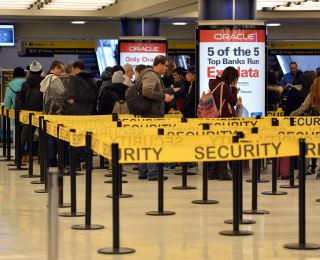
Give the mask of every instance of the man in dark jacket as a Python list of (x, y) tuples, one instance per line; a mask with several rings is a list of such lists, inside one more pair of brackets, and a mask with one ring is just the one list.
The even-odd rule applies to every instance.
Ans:
[[(40, 90), (40, 84), (43, 79), (41, 76), (42, 70), (42, 66), (38, 61), (33, 61), (29, 67), (29, 75), (26, 81), (22, 85), (21, 92), (22, 110), (39, 111), (43, 111), (43, 94)], [(35, 127), (29, 127), (29, 125), (24, 125), (22, 129), (21, 136), (21, 148), (23, 152), (24, 147), (27, 142), (29, 136), (31, 135), (33, 136), (36, 129)]]
[(98, 95), (98, 89), (94, 79), (91, 74), (85, 70), (85, 65), (83, 61), (81, 60), (77, 60), (79, 61), (75, 61), (72, 65), (74, 70), (74, 74), (81, 78), (84, 81), (91, 87), (94, 92), (95, 96), (95, 99), (92, 104), (92, 114), (96, 114), (97, 101)]
[(189, 83), (190, 83), (189, 87), (186, 91), (186, 95), (183, 101), (183, 105), (182, 112), (184, 117), (187, 118), (196, 118), (196, 91), (195, 87), (196, 77), (195, 67), (194, 66), (190, 66), (187, 71), (186, 78)]

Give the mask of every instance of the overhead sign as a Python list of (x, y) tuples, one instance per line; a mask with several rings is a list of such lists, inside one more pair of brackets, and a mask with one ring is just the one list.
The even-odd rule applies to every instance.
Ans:
[(320, 42), (287, 42), (281, 41), (283, 42), (269, 42), (268, 45), (268, 54), (271, 55), (320, 55)]
[(135, 67), (140, 64), (148, 65), (152, 66), (155, 56), (162, 55), (166, 56), (167, 52), (167, 42), (164, 40), (154, 40), (156, 41), (148, 40), (120, 40), (119, 44), (120, 56), (120, 65), (125, 65), (123, 64), (129, 63)]
[(265, 47), (266, 35), (264, 26), (232, 26), (199, 26), (197, 31), (198, 51), (199, 84), (200, 96), (205, 92), (209, 92), (208, 79), (214, 79), (222, 76), (223, 70), (227, 67), (232, 66), (238, 70), (239, 74), (239, 80), (237, 85), (240, 89), (238, 96), (241, 96), (244, 108), (248, 111), (247, 116), (265, 115), (265, 62), (266, 58)]

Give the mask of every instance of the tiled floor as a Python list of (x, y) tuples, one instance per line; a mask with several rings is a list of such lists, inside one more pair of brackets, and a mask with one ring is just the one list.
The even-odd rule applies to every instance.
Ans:
[[(288, 190), (288, 196), (269, 196), (259, 195), (259, 208), (270, 210), (270, 215), (248, 216), (244, 217), (256, 219), (257, 224), (249, 226), (241, 226), (245, 230), (252, 230), (255, 235), (246, 237), (227, 237), (219, 235), (219, 231), (232, 229), (231, 225), (224, 224), (224, 220), (232, 217), (232, 209), (231, 182), (209, 181), (209, 198), (220, 200), (218, 205), (200, 205), (190, 204), (191, 200), (201, 199), (201, 175), (188, 177), (190, 185), (198, 186), (197, 190), (178, 191), (170, 188), (180, 184), (180, 177), (169, 173), (169, 180), (165, 182), (165, 209), (175, 211), (177, 215), (162, 217), (154, 217), (145, 215), (146, 211), (155, 210), (157, 206), (157, 182), (138, 181), (136, 174), (129, 174), (126, 178), (129, 182), (123, 186), (124, 192), (134, 194), (133, 198), (121, 199), (121, 246), (135, 248), (137, 253), (121, 256), (101, 255), (96, 252), (98, 248), (112, 246), (112, 200), (105, 196), (111, 192), (111, 184), (105, 184), (104, 170), (95, 170), (93, 182), (93, 202), (92, 223), (105, 225), (106, 229), (94, 231), (78, 231), (70, 229), (71, 225), (84, 223), (84, 218), (59, 218), (59, 259), (71, 260), (122, 259), (172, 260), (181, 259), (222, 259), (245, 260), (278, 259), (284, 260), (291, 259), (320, 259), (320, 250), (312, 251), (295, 251), (284, 249), (283, 244), (290, 242), (296, 242), (298, 238), (298, 190)], [(20, 172), (8, 171), (6, 163), (0, 162), (0, 198), (1, 202), (0, 223), (0, 260), (20, 259), (43, 260), (47, 258), (47, 194), (37, 194), (32, 191), (42, 188), (41, 185), (30, 185), (30, 179), (19, 178)], [(320, 243), (320, 203), (315, 202), (315, 198), (320, 198), (319, 182), (312, 175), (307, 182), (307, 242)], [(81, 176), (77, 178), (78, 188), (78, 205), (79, 211), (84, 211), (84, 187), (85, 177)], [(246, 209), (250, 208), (251, 198), (251, 184), (244, 182), (244, 204)], [(69, 202), (69, 178), (65, 177), (65, 198)], [(259, 184), (259, 191), (270, 190), (271, 183)], [(61, 213), (69, 209), (58, 209)], [(268, 178), (270, 174), (263, 176)], [(246, 174), (245, 179), (250, 175)], [(279, 181), (283, 183), (288, 181)]]

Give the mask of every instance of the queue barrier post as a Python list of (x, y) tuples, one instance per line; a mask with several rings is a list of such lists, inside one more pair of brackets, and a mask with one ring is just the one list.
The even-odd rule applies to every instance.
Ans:
[(34, 175), (33, 172), (33, 133), (32, 135), (33, 131), (32, 119), (34, 115), (34, 113), (29, 113), (28, 118), (28, 127), (30, 132), (28, 140), (28, 154), (29, 158), (28, 163), (28, 174), (19, 176), (22, 178), (37, 178), (41, 176), (39, 175)]
[(196, 187), (190, 186), (187, 185), (187, 175), (190, 175), (187, 170), (188, 170), (188, 163), (183, 163), (181, 164), (182, 166), (182, 174), (181, 172), (182, 180), (182, 184), (183, 185), (179, 186), (172, 187), (172, 189), (179, 190), (191, 190), (196, 189)]
[(299, 185), (296, 185), (295, 182), (294, 171), (294, 167), (295, 157), (290, 157), (289, 174), (289, 184), (287, 185), (282, 185), (279, 187), (283, 188), (287, 188), (292, 189), (299, 188)]
[(172, 211), (164, 211), (164, 185), (163, 164), (161, 164), (163, 163), (159, 164), (158, 183), (158, 210), (156, 211), (150, 211), (146, 213), (146, 215), (155, 216), (164, 216), (173, 215), (176, 213)]
[(306, 174), (305, 172), (306, 168), (305, 164), (306, 150), (306, 144), (305, 139), (299, 139), (300, 156), (299, 157), (299, 238), (298, 243), (294, 243), (286, 244), (285, 243), (284, 248), (290, 249), (301, 250), (311, 250), (320, 249), (320, 244), (306, 243), (306, 186), (305, 188), (306, 180)]
[(64, 141), (59, 138), (60, 130), (63, 126), (63, 124), (58, 124), (57, 127), (57, 148), (58, 158), (57, 162), (58, 166), (58, 188), (59, 186), (58, 199), (59, 203), (58, 204), (59, 208), (68, 208), (72, 205), (69, 203), (64, 203), (64, 173), (65, 167), (64, 156), (65, 158), (64, 149)]
[(48, 143), (47, 124), (48, 120), (43, 120), (43, 124), (42, 131), (43, 142), (42, 167), (41, 166), (41, 161), (40, 164), (40, 169), (42, 174), (45, 187), (44, 189), (40, 190), (35, 190), (36, 193), (47, 193), (48, 191)]
[(102, 248), (97, 251), (98, 253), (105, 254), (125, 254), (134, 253), (135, 251), (134, 249), (130, 248), (126, 248), (120, 247), (120, 218), (119, 195), (119, 187), (120, 181), (119, 174), (118, 174), (120, 170), (119, 167), (119, 145), (117, 144), (112, 144), (112, 169), (114, 177), (113, 178), (113, 183), (112, 187), (113, 193), (113, 198), (112, 202), (113, 206), (113, 246), (109, 248)]
[(272, 158), (272, 191), (268, 191), (262, 192), (262, 194), (267, 195), (286, 195), (287, 193), (288, 192), (278, 191), (277, 188), (277, 160), (276, 158)]
[(208, 197), (208, 162), (204, 162), (203, 165), (203, 170), (202, 187), (202, 199), (200, 200), (193, 200), (192, 203), (195, 204), (217, 204), (220, 202), (216, 200), (209, 200)]
[(5, 107), (3, 106), (1, 107), (2, 121), (2, 141), (3, 145), (2, 148), (3, 154), (2, 152), (2, 157), (6, 157), (7, 151), (7, 128), (5, 112), (3, 111), (5, 111)]
[[(76, 186), (76, 160), (77, 152), (75, 147), (70, 145), (70, 186), (71, 206), (71, 212), (66, 212), (59, 214), (59, 216), (64, 217), (82, 217), (86, 215), (82, 212), (77, 212), (77, 202), (76, 195), (77, 197)], [(70, 132), (75, 133), (75, 129), (70, 129)]]
[(17, 171), (21, 171), (28, 170), (28, 168), (24, 168), (20, 167), (22, 166), (21, 159), (22, 159), (21, 140), (21, 129), (20, 116), (20, 111), (17, 109), (16, 109), (14, 114), (15, 120), (14, 118), (15, 124), (15, 136), (14, 134), (15, 142), (15, 156), (14, 163), (12, 164), (8, 164), (8, 166), (17, 166), (14, 168), (10, 168), (7, 170)]
[(92, 140), (92, 133), (87, 131), (86, 136), (86, 148), (86, 175), (85, 206), (85, 224), (75, 225), (72, 226), (72, 229), (81, 230), (95, 230), (102, 229), (105, 227), (102, 225), (92, 224), (91, 221), (91, 215), (92, 205), (91, 207), (92, 199), (92, 176), (93, 152), (91, 148)]
[(260, 168), (259, 159), (253, 159), (252, 162), (252, 206), (251, 210), (246, 210), (242, 212), (245, 214), (250, 214), (254, 215), (263, 214), (269, 214), (269, 211), (263, 210), (258, 210), (258, 173), (261, 169)]
[[(131, 194), (124, 194), (122, 191), (122, 183), (124, 183), (124, 180), (123, 182), (122, 177), (125, 175), (121, 172), (123, 172), (123, 166), (121, 163), (119, 166), (119, 173), (118, 171), (119, 179), (119, 198), (130, 198), (134, 196)], [(112, 198), (113, 198), (113, 194), (110, 194), (105, 197)]]
[(39, 151), (40, 169), (40, 180), (38, 181), (32, 181), (31, 184), (44, 184), (45, 174), (43, 166), (44, 162), (44, 143), (43, 126), (44, 118), (45, 117), (41, 116), (39, 118)]
[[(234, 174), (235, 170), (235, 167), (238, 167), (238, 174), (240, 175), (239, 178), (239, 218), (239, 224), (255, 224), (256, 222), (255, 220), (249, 219), (244, 219), (243, 216), (243, 176), (242, 161), (238, 161), (237, 165), (233, 163), (232, 171)], [(229, 224), (233, 224), (233, 219), (229, 220), (225, 220), (224, 223)]]

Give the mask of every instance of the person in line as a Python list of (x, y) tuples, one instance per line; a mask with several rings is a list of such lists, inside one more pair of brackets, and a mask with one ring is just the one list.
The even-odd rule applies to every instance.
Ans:
[(169, 88), (174, 82), (174, 77), (173, 75), (174, 71), (176, 68), (177, 67), (174, 61), (170, 61), (168, 64), (168, 68), (164, 76), (163, 77), (164, 86), (167, 88)]
[(194, 66), (189, 66), (186, 75), (186, 79), (190, 85), (187, 89), (186, 94), (183, 100), (183, 105), (182, 109), (183, 117), (188, 118), (196, 118), (196, 92), (196, 85), (195, 87), (196, 79), (196, 70)]
[[(218, 77), (215, 79), (209, 81), (209, 88), (211, 91), (215, 90), (213, 94), (214, 99), (218, 109), (220, 112), (220, 117), (223, 118), (236, 117), (237, 113), (235, 107), (238, 101), (237, 94), (239, 90), (237, 87), (237, 84), (239, 76), (238, 71), (234, 67), (230, 66), (225, 69), (222, 74), (222, 77)], [(214, 162), (208, 164), (208, 173), (209, 179), (230, 180), (231, 178), (228, 172), (228, 162)], [(221, 90), (222, 92), (222, 105), (221, 102)]]
[(175, 108), (181, 112), (182, 112), (183, 106), (183, 99), (185, 98), (188, 87), (188, 83), (186, 77), (187, 70), (181, 67), (177, 67), (174, 71), (173, 75), (174, 79), (174, 81), (173, 85), (175, 88), (179, 88), (179, 89), (174, 95)]
[(132, 80), (134, 75), (134, 69), (132, 65), (128, 63), (127, 63), (123, 66), (124, 72), (125, 70), (124, 77), (125, 79), (124, 84), (128, 86), (129, 87), (131, 87), (133, 84)]
[(14, 109), (16, 106), (16, 94), (19, 93), (20, 93), (23, 82), (26, 80), (25, 76), (25, 72), (23, 68), (19, 67), (16, 67), (13, 72), (13, 76), (12, 80), (10, 80), (6, 89), (4, 100), (4, 102), (6, 109)]
[(65, 67), (63, 62), (56, 60), (54, 61), (53, 61), (51, 65), (48, 73), (43, 80), (40, 85), (41, 85), (40, 91), (44, 93), (44, 100), (45, 98), (46, 91), (51, 82), (52, 82), (58, 78), (64, 71)]
[(141, 72), (145, 69), (147, 68), (147, 66), (143, 64), (140, 64), (136, 66), (135, 69), (135, 79), (136, 81), (140, 79)]
[[(168, 66), (168, 61), (166, 57), (161, 55), (155, 57), (153, 64), (153, 68), (148, 68), (144, 69), (141, 73), (142, 91), (142, 95), (152, 101), (150, 110), (141, 116), (143, 117), (160, 118), (164, 117), (165, 109), (165, 102), (170, 102), (172, 99), (172, 95), (179, 89), (169, 88), (165, 88), (164, 84), (161, 77), (166, 73)], [(158, 180), (159, 171), (158, 164), (139, 164), (139, 179), (148, 179), (149, 181), (153, 181)], [(164, 176), (164, 179), (167, 179), (167, 176)]]
[[(37, 61), (32, 61), (29, 67), (29, 75), (26, 81), (22, 85), (21, 91), (21, 95), (22, 109), (32, 111), (43, 111), (43, 94), (40, 90), (40, 84), (43, 79), (41, 75), (43, 70), (42, 65)], [(21, 151), (25, 151), (25, 146), (28, 142), (28, 139), (31, 134), (33, 137), (37, 127), (27, 125), (23, 125), (21, 136)], [(22, 160), (24, 162), (28, 161), (28, 155), (24, 154)], [(36, 149), (32, 149), (34, 150), (34, 155), (36, 155)]]

